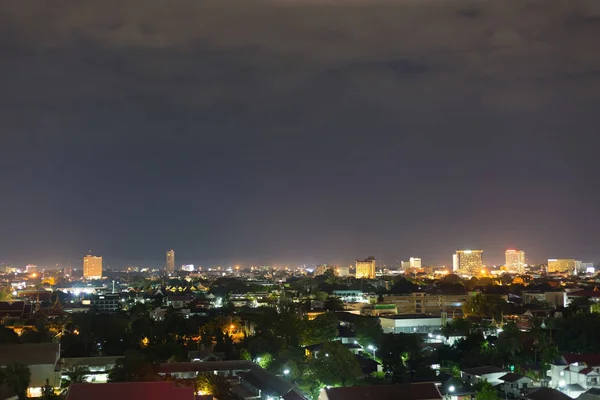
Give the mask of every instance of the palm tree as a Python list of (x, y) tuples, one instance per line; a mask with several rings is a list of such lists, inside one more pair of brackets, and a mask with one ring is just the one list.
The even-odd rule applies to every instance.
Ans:
[(9, 363), (4, 370), (4, 381), (16, 394), (19, 400), (27, 400), (27, 390), (29, 386), (31, 375), (29, 368), (25, 365), (17, 362)]

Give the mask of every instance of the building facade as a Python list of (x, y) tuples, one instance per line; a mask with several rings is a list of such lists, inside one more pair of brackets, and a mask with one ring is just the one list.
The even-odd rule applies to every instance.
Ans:
[(576, 271), (576, 267), (578, 262), (574, 259), (548, 259), (547, 270), (548, 273), (573, 273)]
[(525, 271), (525, 254), (523, 250), (518, 250), (510, 249), (505, 251), (505, 265), (510, 272), (515, 272), (522, 275)]
[(422, 266), (421, 258), (418, 258), (410, 257), (409, 262), (410, 268), (420, 269)]
[(458, 272), (466, 275), (475, 276), (480, 274), (482, 269), (484, 265), (483, 263), (482, 256), (483, 250), (456, 250), (456, 261)]
[(356, 279), (375, 279), (376, 269), (376, 261), (374, 257), (369, 257), (364, 260), (356, 260)]
[(83, 258), (83, 274), (84, 278), (89, 279), (100, 279), (102, 276), (102, 256), (94, 256), (90, 254)]
[(166, 271), (169, 275), (175, 271), (175, 254), (174, 250), (171, 250), (166, 252)]

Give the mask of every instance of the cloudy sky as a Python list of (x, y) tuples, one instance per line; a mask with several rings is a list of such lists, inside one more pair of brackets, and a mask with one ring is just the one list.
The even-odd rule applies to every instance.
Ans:
[(130, 263), (163, 264), (164, 250), (175, 248), (178, 262), (215, 263), (290, 263), (341, 262), (372, 255), (389, 263), (421, 255), (425, 264), (449, 264), (455, 248), (483, 248), (487, 263), (501, 263), (506, 247), (524, 248), (531, 263), (562, 256), (600, 262), (599, 124), (600, 120), (600, 2), (596, 0), (329, 0), (110, 0), (0, 1), (0, 263), (74, 263), (90, 248), (114, 266)]

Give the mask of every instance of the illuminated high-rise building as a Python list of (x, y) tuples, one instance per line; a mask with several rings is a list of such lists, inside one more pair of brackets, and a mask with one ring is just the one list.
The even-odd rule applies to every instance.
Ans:
[(422, 267), (421, 260), (421, 258), (418, 258), (410, 257), (409, 262), (410, 268), (414, 268), (419, 269)]
[(369, 257), (364, 260), (356, 260), (356, 279), (375, 279), (376, 269), (376, 261), (374, 257)]
[(458, 256), (455, 252), (455, 254), (453, 254), (453, 267), (452, 269), (453, 273), (457, 273), (459, 269), (459, 265)]
[(171, 250), (166, 252), (166, 271), (169, 275), (175, 271), (175, 254), (174, 250)]
[(483, 266), (482, 254), (483, 250), (457, 250), (455, 256), (456, 254), (456, 265), (458, 268), (458, 272), (467, 275), (475, 276), (480, 274)]
[(577, 260), (573, 259), (548, 259), (547, 272), (549, 273), (553, 272), (564, 273), (574, 273), (576, 269), (577, 264)]
[(515, 272), (522, 275), (525, 271), (525, 255), (524, 251), (520, 250), (508, 249), (505, 253), (505, 265), (509, 272)]
[(98, 279), (102, 278), (102, 256), (94, 256), (90, 254), (83, 258), (83, 277), (87, 279)]

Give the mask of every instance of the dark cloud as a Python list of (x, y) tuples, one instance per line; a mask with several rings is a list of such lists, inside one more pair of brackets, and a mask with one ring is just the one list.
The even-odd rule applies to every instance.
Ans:
[[(599, 256), (591, 239), (596, 232), (591, 214), (600, 194), (590, 183), (599, 171), (594, 162), (600, 81), (600, 22), (600, 4), (594, 0), (530, 0), (264, 1), (156, 1), (0, 1), (0, 155), (0, 177), (8, 188), (3, 214), (4, 233), (12, 237), (0, 249), (8, 257), (51, 257), (69, 259), (90, 247), (101, 248), (118, 259), (140, 259), (163, 248), (179, 247), (190, 259), (259, 260), (350, 259), (374, 252), (390, 260), (417, 254), (440, 263), (454, 247), (488, 247), (491, 254), (508, 245), (525, 247), (537, 259), (550, 258), (549, 249), (593, 259)], [(85, 217), (98, 224), (92, 231), (84, 227)], [(150, 230), (157, 233), (147, 238), (137, 237)], [(25, 199), (37, 199), (35, 211)], [(51, 234), (62, 225), (65, 233)], [(372, 224), (369, 234), (359, 233)], [(553, 230), (559, 222), (565, 230)]]

